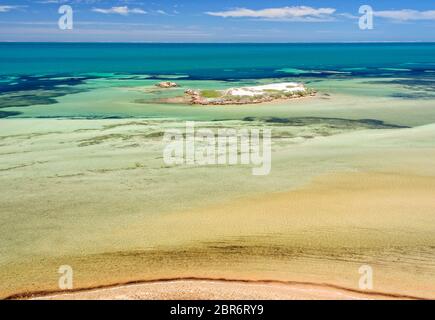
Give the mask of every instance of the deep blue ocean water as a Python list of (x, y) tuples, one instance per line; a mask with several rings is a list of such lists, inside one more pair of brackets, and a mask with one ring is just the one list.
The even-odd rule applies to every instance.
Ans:
[[(406, 71), (416, 73), (435, 70), (435, 43), (379, 43), (357, 44), (169, 44), (73, 43), (0, 43), (0, 74), (6, 75), (70, 74), (93, 73), (175, 74), (186, 74), (193, 78), (226, 79), (281, 77), (289, 73), (281, 70), (287, 68), (303, 69), (308, 76), (311, 71), (340, 71), (362, 75), (391, 74), (397, 71), (402, 73)], [(404, 70), (384, 70), (379, 68), (406, 69)]]

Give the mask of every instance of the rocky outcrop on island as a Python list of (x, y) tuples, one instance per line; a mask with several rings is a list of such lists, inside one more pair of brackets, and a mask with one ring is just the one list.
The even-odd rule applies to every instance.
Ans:
[(174, 82), (166, 81), (162, 82), (159, 83), (155, 85), (158, 87), (161, 88), (169, 88), (178, 87), (178, 84)]
[(264, 85), (248, 87), (231, 88), (226, 90), (196, 90), (188, 89), (184, 92), (187, 99), (191, 104), (204, 105), (222, 105), (245, 104), (254, 104), (266, 102), (269, 102), (280, 99), (289, 99), (315, 95), (314, 91), (305, 87), (303, 84), (299, 83), (287, 82), (289, 83), (279, 83)]

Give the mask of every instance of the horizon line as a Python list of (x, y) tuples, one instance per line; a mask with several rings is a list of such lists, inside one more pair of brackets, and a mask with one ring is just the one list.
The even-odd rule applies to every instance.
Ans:
[(28, 44), (32, 43), (55, 44), (103, 44), (107, 43), (108, 44), (347, 44), (388, 43), (392, 44), (397, 43), (410, 43), (435, 44), (435, 40), (431, 41), (420, 40), (406, 41), (298, 41), (268, 42), (240, 42), (234, 41), (200, 42), (187, 42), (153, 41), (4, 41), (0, 40), (0, 43), (7, 43)]

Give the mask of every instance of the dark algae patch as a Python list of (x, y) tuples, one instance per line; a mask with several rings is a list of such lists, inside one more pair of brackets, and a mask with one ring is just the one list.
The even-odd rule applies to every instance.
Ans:
[(356, 120), (336, 118), (307, 117), (290, 118), (272, 117), (266, 117), (262, 118), (256, 117), (246, 117), (242, 120), (251, 122), (254, 121), (258, 121), (273, 124), (288, 126), (302, 126), (322, 124), (326, 124), (332, 127), (337, 128), (356, 128), (379, 129), (393, 129), (408, 128), (410, 127), (400, 125), (390, 124), (384, 122), (380, 120), (372, 119), (364, 119)]
[(413, 78), (407, 78), (403, 79), (381, 80), (371, 81), (367, 81), (368, 84), (391, 85), (398, 85), (409, 91), (404, 91), (398, 92), (391, 94), (391, 97), (404, 99), (417, 100), (421, 99), (426, 100), (435, 99), (435, 80), (432, 78), (415, 79)]
[[(85, 78), (71, 77), (61, 77), (57, 76), (52, 78), (45, 76), (19, 76), (7, 81), (0, 81), (0, 109), (15, 107), (26, 107), (34, 105), (43, 105), (56, 104), (57, 102), (56, 98), (70, 94), (85, 92), (88, 90), (76, 88), (75, 86), (84, 83)], [(5, 115), (8, 116), (18, 115), (21, 113)]]
[(12, 111), (4, 111), (0, 110), (0, 118), (5, 118), (13, 116), (17, 116), (21, 114), (20, 112)]

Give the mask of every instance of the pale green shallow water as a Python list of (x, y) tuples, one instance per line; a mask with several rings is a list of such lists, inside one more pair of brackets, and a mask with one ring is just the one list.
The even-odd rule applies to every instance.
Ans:
[[(406, 230), (385, 226), (367, 228), (357, 225), (341, 226), (341, 221), (325, 230), (299, 229), (283, 234), (265, 222), (257, 225), (256, 232), (244, 231), (247, 220), (232, 226), (238, 232), (223, 232), (202, 217), (181, 215), (181, 221), (177, 218), (180, 213), (200, 207), (213, 206), (246, 197), (255, 197), (270, 193), (292, 190), (305, 186), (321, 175), (364, 172), (435, 177), (433, 158), (435, 154), (435, 129), (433, 124), (409, 129), (387, 128), (377, 125), (341, 120), (302, 118), (298, 123), (266, 124), (274, 131), (271, 175), (256, 178), (247, 166), (168, 167), (163, 164), (161, 133), (164, 128), (183, 128), (184, 122), (140, 119), (102, 120), (4, 119), (0, 131), (0, 210), (2, 214), (0, 229), (1, 295), (45, 289), (56, 290), (58, 266), (65, 264), (74, 266), (77, 286), (93, 286), (134, 280), (184, 276), (249, 277), (255, 273), (259, 278), (307, 280), (316, 275), (318, 281), (337, 282), (347, 281), (358, 265), (369, 261), (377, 267), (378, 277), (384, 279), (394, 270), (406, 281), (415, 276), (414, 284), (430, 286), (427, 280), (435, 275), (432, 226), (435, 222), (431, 216), (425, 217), (424, 228), (414, 226), (422, 223), (421, 217), (408, 222)], [(202, 127), (247, 128), (246, 121), (215, 121), (197, 123)], [(383, 290), (395, 292), (390, 286), (398, 282), (386, 282)], [(253, 127), (265, 126), (263, 121), (248, 122)], [(276, 225), (275, 212), (270, 212), (272, 225)], [(336, 268), (323, 267), (325, 262), (337, 264)], [(428, 209), (415, 202), (417, 212)], [(341, 268), (351, 273), (342, 279)], [(237, 222), (238, 211), (229, 212)], [(385, 262), (385, 251), (393, 262)], [(322, 241), (313, 243), (312, 236)], [(316, 269), (307, 274), (306, 268)], [(368, 252), (364, 241), (370, 243)]]
[[(253, 68), (247, 75), (257, 75), (255, 80), (240, 79), (245, 71), (237, 69), (220, 70), (221, 80), (199, 79), (209, 73), (202, 62), (194, 77), (187, 79), (180, 74), (172, 74), (159, 65), (160, 75), (117, 73), (107, 73), (107, 64), (99, 63), (94, 74), (82, 72), (86, 79), (75, 82), (78, 73), (29, 77), (9, 74), (1, 83), (0, 125), (0, 296), (25, 291), (56, 288), (58, 264), (74, 264), (79, 284), (84, 286), (162, 276), (169, 268), (172, 276), (189, 275), (187, 271), (210, 270), (218, 277), (233, 272), (288, 279), (289, 264), (296, 257), (319, 273), (319, 279), (338, 281), (343, 261), (351, 257), (356, 264), (368, 261), (382, 266), (386, 252), (390, 260), (382, 270), (388, 287), (388, 274), (392, 270), (429, 287), (428, 280), (434, 273), (434, 259), (433, 216), (426, 217), (422, 228), (411, 219), (407, 228), (393, 230), (386, 226), (370, 229), (353, 225), (348, 229), (337, 226), (319, 232), (335, 246), (308, 242), (317, 234), (312, 230), (299, 230), (293, 234), (282, 234), (265, 223), (254, 233), (223, 235), (214, 232), (214, 228), (206, 223), (199, 230), (190, 228), (194, 221), (185, 221), (183, 230), (172, 231), (171, 225), (162, 226), (155, 222), (161, 217), (177, 219), (179, 213), (201, 207), (212, 206), (241, 198), (299, 189), (323, 175), (360, 172), (378, 172), (395, 176), (407, 175), (434, 178), (435, 116), (434, 80), (430, 73), (418, 69), (408, 73), (397, 55), (392, 65), (376, 65), (375, 75), (323, 74), (306, 75), (308, 68), (277, 61), (262, 79)], [(187, 167), (167, 167), (162, 160), (162, 134), (165, 128), (182, 128), (185, 120), (196, 120), (198, 126), (213, 128), (225, 127), (236, 128), (267, 127), (273, 130), (272, 173), (264, 178), (252, 176), (250, 167), (237, 166)], [(317, 97), (258, 105), (208, 107), (159, 103), (158, 99), (180, 95), (187, 88), (217, 89), (284, 81), (301, 81), (318, 92)], [(181, 85), (179, 89), (159, 90), (154, 84), (170, 79)], [(342, 65), (338, 72), (365, 72), (365, 66)], [(288, 256), (286, 250), (293, 250), (295, 234), (308, 241)], [(422, 57), (411, 55), (427, 69), (431, 56), (425, 53)], [(337, 269), (317, 269), (325, 259), (338, 265)], [(377, 244), (367, 249), (363, 242), (371, 239)], [(415, 201), (415, 211), (428, 210)], [(298, 280), (309, 275), (298, 269)], [(340, 243), (343, 233), (352, 243)], [(273, 78), (279, 68), (285, 73)], [(244, 261), (255, 261), (248, 269)], [(90, 69), (89, 64), (76, 67)], [(193, 266), (184, 273), (186, 265)]]
[[(427, 124), (435, 122), (434, 98), (426, 97), (422, 99), (411, 96), (417, 91), (412, 87), (400, 83), (414, 80), (403, 78), (385, 80), (381, 78), (318, 79), (295, 79), (305, 83), (309, 87), (318, 91), (317, 97), (306, 101), (298, 100), (251, 106), (196, 106), (158, 103), (158, 100), (166, 97), (181, 96), (186, 88), (203, 89), (222, 89), (238, 86), (287, 81), (295, 81), (294, 78), (234, 81), (176, 80), (181, 88), (164, 90), (154, 87), (158, 80), (114, 80), (108, 79), (88, 80), (86, 83), (73, 87), (80, 92), (58, 97), (55, 104), (38, 104), (25, 107), (5, 108), (7, 112), (14, 111), (22, 113), (17, 117), (46, 118), (56, 117), (77, 118), (109, 118), (113, 117), (126, 118), (163, 118), (199, 120), (239, 120), (249, 117), (298, 117), (303, 116), (327, 118), (372, 119), (410, 126)], [(431, 89), (426, 87), (419, 90), (424, 94), (431, 95)], [(406, 98), (399, 96), (404, 94)]]

